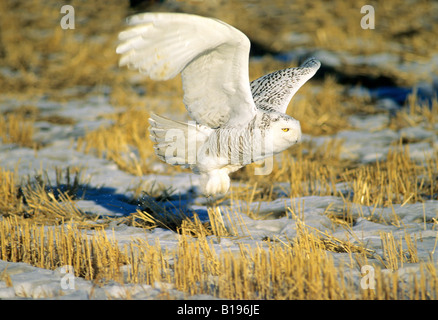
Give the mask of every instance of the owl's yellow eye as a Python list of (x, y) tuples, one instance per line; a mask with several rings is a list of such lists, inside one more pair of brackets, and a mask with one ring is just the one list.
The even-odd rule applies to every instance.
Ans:
[(283, 133), (284, 132), (287, 132), (291, 129), (287, 128), (282, 128)]

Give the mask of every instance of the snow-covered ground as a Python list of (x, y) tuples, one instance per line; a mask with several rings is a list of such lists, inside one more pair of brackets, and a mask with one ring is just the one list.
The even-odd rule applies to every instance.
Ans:
[[(120, 170), (110, 161), (77, 151), (73, 140), (86, 132), (102, 125), (109, 125), (111, 121), (101, 116), (115, 111), (106, 95), (98, 95), (93, 97), (61, 103), (43, 99), (33, 103), (41, 110), (42, 115), (57, 115), (74, 119), (75, 124), (59, 125), (42, 121), (36, 122), (35, 140), (45, 145), (36, 152), (31, 149), (9, 144), (0, 144), (0, 164), (2, 168), (12, 170), (17, 168), (20, 176), (32, 176), (42, 169), (48, 173), (51, 181), (55, 181), (55, 167), (84, 167), (87, 191), (82, 199), (75, 202), (82, 211), (105, 216), (124, 216), (136, 211), (137, 205), (131, 201), (135, 187), (141, 184), (152, 186), (156, 181), (167, 187), (171, 187), (175, 194), (186, 194), (199, 184), (199, 177), (188, 173), (178, 173), (174, 175), (164, 175), (154, 174), (137, 177)], [(299, 207), (307, 225), (323, 232), (327, 231), (338, 239), (353, 238), (367, 244), (367, 248), (382, 256), (381, 232), (392, 232), (395, 237), (402, 237), (406, 232), (417, 240), (418, 256), (421, 262), (430, 259), (438, 263), (437, 241), (438, 227), (433, 221), (438, 219), (438, 200), (432, 200), (422, 203), (398, 205), (387, 208), (376, 208), (352, 204), (351, 211), (355, 221), (348, 233), (341, 225), (334, 224), (324, 213), (328, 206), (334, 211), (343, 209), (344, 203), (342, 197), (328, 196), (307, 196), (293, 199), (286, 197), (269, 202), (246, 204), (242, 202), (233, 206), (223, 203), (222, 212), (233, 212), (236, 216), (235, 223), (244, 222), (246, 226), (239, 237), (223, 239), (215, 249), (239, 250), (239, 243), (254, 245), (266, 237), (279, 239), (292, 238), (297, 234), (296, 221), (286, 209)], [(92, 282), (79, 278), (74, 278), (75, 290), (69, 289), (67, 281), (69, 274), (64, 270), (45, 270), (25, 264), (0, 261), (0, 298), (19, 298), (94, 299), (117, 298), (150, 299), (158, 298), (166, 292), (179, 299), (187, 296), (162, 283), (154, 286), (110, 283), (96, 288)], [(334, 135), (316, 137), (304, 136), (304, 140), (311, 140), (318, 145), (334, 138), (343, 139), (341, 158), (368, 163), (382, 158), (387, 154), (391, 144), (398, 141), (402, 136), (410, 139), (410, 154), (416, 160), (420, 161), (438, 149), (438, 124), (433, 128), (423, 125), (405, 128), (397, 131), (388, 129), (389, 115), (376, 114), (364, 116), (351, 116), (350, 121), (354, 129), (341, 131)], [(178, 241), (178, 235), (172, 231), (159, 228), (150, 231), (121, 224), (113, 224), (108, 230), (109, 237), (114, 234), (120, 246), (138, 237), (153, 243), (158, 238), (163, 247), (175, 248)], [(201, 217), (206, 219), (207, 206), (202, 196), (183, 202), (186, 211), (195, 210)], [(12, 99), (3, 99), (0, 108), (1, 112), (12, 110), (17, 102)], [(420, 272), (419, 264), (406, 264), (397, 272)], [(266, 219), (253, 219), (245, 215), (248, 205), (259, 217), (270, 213)], [(372, 212), (381, 218), (382, 223), (366, 219)], [(392, 220), (395, 213), (399, 218), (399, 225), (383, 222)], [(332, 254), (338, 262), (346, 257), (341, 254)], [(382, 97), (377, 104), (385, 105), (387, 97)], [(191, 298), (213, 298), (206, 296), (192, 296)]]

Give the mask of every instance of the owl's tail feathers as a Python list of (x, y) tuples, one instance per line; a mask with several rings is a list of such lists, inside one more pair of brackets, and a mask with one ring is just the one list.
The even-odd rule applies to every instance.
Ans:
[(163, 161), (173, 165), (180, 165), (187, 168), (196, 164), (197, 148), (206, 140), (206, 136), (201, 127), (194, 122), (188, 122), (186, 123), (169, 119), (152, 113), (149, 119), (150, 126), (149, 130), (151, 139), (154, 143), (155, 154)]

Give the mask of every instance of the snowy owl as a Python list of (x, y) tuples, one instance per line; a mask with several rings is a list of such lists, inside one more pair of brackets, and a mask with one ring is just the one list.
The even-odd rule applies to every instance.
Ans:
[(300, 87), (316, 73), (320, 66), (320, 62), (313, 58), (306, 60), (300, 67), (281, 70), (266, 75), (250, 83), (248, 72), (250, 41), (243, 33), (220, 20), (181, 13), (143, 13), (127, 18), (129, 28), (119, 34), (120, 43), (115, 51), (121, 55), (119, 65), (135, 69), (155, 80), (169, 80), (181, 72), (184, 95), (183, 100), (190, 117), (194, 120), (186, 123), (151, 114), (150, 123), (150, 132), (156, 155), (162, 160), (173, 165), (180, 165), (192, 169), (194, 173), (201, 175), (201, 192), (207, 196), (225, 195), (230, 186), (229, 174), (250, 163), (263, 160), (280, 152), (299, 142), (301, 138), (301, 129), (298, 121), (285, 113), (291, 98)]

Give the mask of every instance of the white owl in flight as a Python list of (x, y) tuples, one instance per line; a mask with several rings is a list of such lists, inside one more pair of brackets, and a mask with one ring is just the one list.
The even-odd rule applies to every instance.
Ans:
[(122, 55), (119, 64), (137, 70), (155, 80), (169, 80), (181, 72), (184, 95), (183, 101), (192, 120), (187, 123), (172, 120), (152, 114), (150, 120), (150, 131), (157, 156), (167, 163), (191, 168), (195, 174), (201, 174), (201, 192), (207, 196), (224, 195), (230, 187), (229, 174), (250, 163), (270, 157), (301, 141), (301, 130), (299, 121), (285, 114), (288, 104), (297, 90), (316, 73), (320, 66), (320, 62), (313, 58), (306, 60), (300, 67), (281, 70), (266, 75), (250, 83), (248, 72), (250, 41), (243, 33), (220, 20), (181, 13), (143, 13), (128, 18), (129, 29), (119, 34), (120, 43), (116, 52)]

